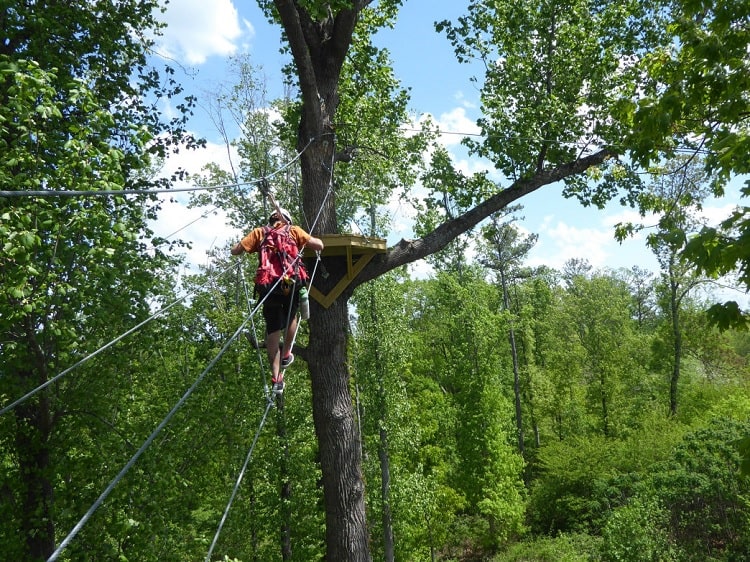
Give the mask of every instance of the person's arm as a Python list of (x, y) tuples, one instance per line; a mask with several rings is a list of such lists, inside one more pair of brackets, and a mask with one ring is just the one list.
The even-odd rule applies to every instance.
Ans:
[(323, 241), (319, 238), (311, 236), (306, 245), (306, 247), (314, 251), (321, 251), (324, 249), (324, 245)]
[(257, 249), (263, 236), (263, 228), (255, 228), (237, 244), (230, 250), (231, 255), (239, 255), (245, 252), (251, 253), (257, 251)]

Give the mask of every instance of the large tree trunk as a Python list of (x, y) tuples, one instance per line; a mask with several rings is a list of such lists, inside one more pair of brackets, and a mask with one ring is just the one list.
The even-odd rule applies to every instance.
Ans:
[[(366, 520), (360, 444), (350, 391), (347, 363), (348, 300), (356, 285), (375, 278), (396, 267), (418, 260), (441, 249), (495, 211), (530, 192), (602, 162), (611, 152), (604, 150), (551, 170), (539, 170), (534, 177), (521, 180), (463, 215), (445, 223), (419, 241), (403, 242), (385, 255), (374, 258), (343, 294), (326, 310), (311, 301), (310, 337), (307, 355), (312, 382), (313, 416), (320, 452), (325, 502), (327, 559), (333, 561), (370, 561), (370, 553)], [(312, 234), (338, 233), (332, 178), (336, 151), (333, 125), (339, 102), (338, 89), (341, 71), (352, 41), (359, 14), (373, 0), (355, 0), (316, 15), (317, 21), (297, 0), (273, 0), (295, 64), (302, 102), (298, 136), (305, 216), (316, 218)], [(346, 272), (346, 266), (335, 258), (325, 258), (322, 263), (330, 277), (317, 276), (314, 284), (325, 295)]]
[(346, 299), (338, 299), (327, 311), (318, 306), (314, 308), (310, 321), (310, 353), (308, 362), (312, 379), (313, 415), (320, 452), (320, 460), (323, 478), (326, 527), (327, 560), (368, 562), (370, 558), (369, 543), (365, 512), (364, 484), (362, 474), (360, 441), (349, 386), (349, 375), (347, 367), (347, 340), (348, 312)]
[[(340, 298), (326, 310), (312, 302), (308, 362), (312, 384), (313, 417), (319, 447), (326, 517), (326, 559), (333, 561), (358, 561), (367, 562), (371, 559), (366, 518), (360, 442), (350, 393), (347, 363), (348, 295)], [(312, 234), (338, 233), (332, 181), (335, 151), (335, 140), (332, 124), (339, 103), (338, 86), (341, 69), (350, 45), (359, 12), (372, 0), (353, 0), (350, 8), (325, 16), (319, 21), (313, 21), (307, 11), (293, 0), (275, 0), (275, 5), (286, 33), (297, 71), (303, 104), (298, 136), (303, 192), (303, 204), (306, 216), (315, 218)], [(340, 258), (329, 258), (322, 262), (329, 276), (319, 275), (314, 284), (326, 295), (347, 269)]]

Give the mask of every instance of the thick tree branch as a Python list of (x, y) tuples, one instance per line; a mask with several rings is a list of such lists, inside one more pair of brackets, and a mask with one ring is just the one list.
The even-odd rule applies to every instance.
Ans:
[(415, 240), (402, 240), (384, 254), (376, 256), (349, 286), (348, 291), (353, 291), (358, 285), (371, 280), (395, 268), (421, 259), (442, 249), (459, 235), (471, 229), (484, 219), (522, 197), (542, 187), (582, 172), (591, 167), (601, 163), (615, 154), (606, 149), (556, 168), (542, 171), (530, 178), (518, 181), (457, 218), (446, 221), (421, 239)]
[[(303, 103), (303, 122), (314, 129), (327, 122), (322, 114), (321, 102), (330, 102), (320, 90), (324, 84), (337, 84), (339, 75), (351, 43), (354, 29), (357, 23), (359, 14), (373, 0), (355, 0), (350, 8), (340, 10), (335, 16), (329, 11), (321, 21), (314, 21), (310, 14), (294, 0), (274, 0), (275, 5), (288, 40), (297, 71)], [(322, 76), (316, 75), (316, 68), (326, 74)], [(335, 104), (326, 111), (333, 113), (335, 109)], [(308, 131), (319, 135), (323, 131)], [(333, 115), (327, 115), (329, 120)]]
[(306, 34), (300, 16), (300, 12), (294, 0), (275, 0), (274, 2), (280, 17), (282, 25), (287, 37), (298, 74), (300, 88), (304, 104), (305, 117), (308, 123), (320, 123), (320, 104), (311, 102), (319, 99), (316, 77), (311, 53), (306, 40)]
[(335, 72), (339, 73), (344, 61), (353, 37), (353, 33), (361, 11), (373, 1), (371, 0), (355, 0), (351, 9), (343, 10), (336, 15), (333, 28), (331, 46), (332, 51), (331, 54), (338, 65)]

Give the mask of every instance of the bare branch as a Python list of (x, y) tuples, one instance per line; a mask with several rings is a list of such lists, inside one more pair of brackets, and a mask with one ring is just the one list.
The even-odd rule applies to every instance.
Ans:
[(417, 240), (402, 240), (384, 254), (375, 257), (349, 287), (347, 291), (353, 291), (358, 285), (371, 280), (395, 268), (421, 259), (442, 249), (459, 235), (471, 229), (484, 219), (524, 196), (542, 187), (582, 172), (591, 167), (599, 164), (615, 154), (611, 150), (605, 149), (596, 153), (555, 168), (541, 171), (530, 178), (516, 181), (513, 184), (462, 215), (451, 220), (446, 221), (422, 238)]

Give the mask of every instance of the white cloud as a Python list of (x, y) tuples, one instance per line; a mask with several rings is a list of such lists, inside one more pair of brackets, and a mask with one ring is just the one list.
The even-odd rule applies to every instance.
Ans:
[(555, 221), (552, 216), (547, 216), (538, 233), (540, 235), (538, 244), (532, 251), (530, 258), (530, 265), (545, 265), (560, 269), (569, 259), (586, 259), (593, 267), (602, 267), (606, 265), (608, 254), (605, 247), (613, 242), (611, 230), (589, 228), (578, 228), (559, 220)]
[[(167, 237), (171, 240), (178, 239), (188, 242), (193, 246), (190, 250), (181, 249), (177, 252), (186, 255), (189, 269), (208, 264), (207, 252), (213, 247), (225, 245), (230, 242), (236, 242), (241, 234), (229, 226), (224, 212), (211, 208), (188, 208), (189, 195), (186, 191), (173, 194), (165, 194), (160, 196), (163, 202), (158, 219), (151, 226), (157, 236)], [(208, 143), (205, 148), (196, 150), (183, 150), (177, 154), (169, 154), (160, 175), (168, 177), (181, 168), (190, 174), (198, 174), (206, 164), (213, 162), (218, 164), (224, 169), (229, 169), (228, 158), (225, 145)], [(192, 186), (190, 182), (174, 182), (173, 188), (184, 188)]]
[(434, 268), (425, 260), (419, 260), (408, 265), (408, 269), (411, 276), (416, 279), (426, 279), (432, 277), (435, 273)]
[(479, 134), (480, 130), (473, 119), (468, 116), (465, 107), (457, 107), (449, 112), (441, 114), (436, 120), (439, 129), (445, 133), (440, 135), (440, 143), (447, 147), (458, 145), (464, 136), (469, 135)]
[[(224, 169), (228, 170), (230, 168), (226, 145), (218, 143), (207, 142), (205, 147), (194, 150), (182, 149), (179, 153), (175, 154), (170, 153), (165, 162), (162, 171), (162, 175), (169, 176), (179, 169), (183, 169), (190, 174), (196, 174), (201, 172), (203, 167), (210, 163), (217, 163)], [(240, 161), (235, 148), (231, 148), (232, 160), (236, 163)]]
[(444, 112), (437, 117), (430, 113), (421, 113), (413, 124), (414, 129), (419, 129), (425, 122), (430, 121), (433, 127), (437, 127), (441, 132), (438, 138), (438, 142), (447, 148), (460, 148), (460, 143), (464, 136), (479, 134), (480, 130), (473, 119), (467, 115), (466, 106), (458, 106), (448, 112)]
[[(638, 233), (620, 243), (614, 237), (613, 225), (628, 218), (629, 210), (619, 215), (602, 215), (595, 226), (577, 227), (552, 215), (546, 215), (539, 226), (519, 225), (524, 233), (531, 231), (539, 235), (538, 243), (530, 252), (526, 265), (533, 266), (545, 265), (560, 270), (569, 259), (584, 259), (596, 269), (605, 269), (630, 268), (635, 265), (653, 271), (659, 271), (659, 265), (654, 255), (646, 247), (643, 233)], [(584, 216), (581, 221), (587, 221)]]
[[(238, 50), (237, 41), (241, 39), (243, 32), (240, 24), (237, 10), (231, 0), (171, 0), (163, 17), (167, 26), (160, 40), (159, 49), (166, 55), (191, 65), (201, 65), (212, 55), (227, 56), (235, 54)], [(246, 32), (253, 34), (252, 25), (247, 21), (243, 21)]]
[(209, 208), (187, 208), (183, 202), (174, 199), (164, 201), (160, 212), (158, 222), (152, 226), (157, 234), (165, 237), (172, 235), (170, 240), (179, 239), (191, 243), (191, 249), (180, 248), (177, 253), (186, 255), (187, 268), (194, 269), (201, 265), (206, 266), (209, 262), (207, 254), (212, 248), (224, 246), (228, 242), (236, 242), (239, 238), (238, 233), (228, 226), (225, 214), (220, 211)]
[(477, 105), (476, 102), (465, 97), (464, 92), (459, 90), (455, 93), (454, 98), (456, 101), (460, 102), (462, 106), (468, 109), (477, 109)]
[(699, 215), (705, 220), (708, 225), (714, 226), (718, 226), (718, 224), (730, 216), (737, 207), (734, 203), (729, 203), (719, 206), (704, 206)]

